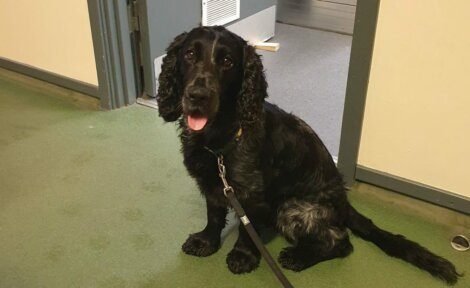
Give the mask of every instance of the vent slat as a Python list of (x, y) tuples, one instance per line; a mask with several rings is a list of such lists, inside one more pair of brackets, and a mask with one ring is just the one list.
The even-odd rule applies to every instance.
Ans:
[(229, 11), (234, 12), (236, 12), (236, 6), (225, 6), (227, 7), (222, 7), (215, 9), (208, 9), (208, 14), (209, 16), (213, 14), (217, 14), (226, 13)]
[(240, 16), (240, 0), (202, 0), (203, 15), (202, 24), (206, 26), (223, 25), (239, 18)]
[(224, 13), (214, 13), (212, 14), (207, 18), (210, 19), (224, 17), (229, 15), (233, 15), (236, 11), (237, 10), (228, 10)]
[(233, 3), (236, 1), (230, 0), (213, 0), (211, 1), (207, 1), (207, 4), (210, 5), (215, 6), (220, 5), (218, 6), (222, 5), (225, 5), (227, 3)]
[(234, 1), (232, 0), (222, 0), (218, 1), (209, 1), (206, 3), (210, 6), (223, 6), (228, 4), (226, 3), (234, 3)]
[(210, 17), (213, 14), (226, 14), (224, 13), (230, 14), (229, 12), (233, 13), (236, 12), (236, 7), (222, 7), (222, 8), (215, 10), (208, 10), (209, 13), (208, 13)]
[(228, 6), (235, 7), (236, 7), (236, 3), (230, 2), (228, 1), (219, 5), (210, 5), (209, 3), (208, 8), (209, 9), (218, 9), (223, 8)]
[(219, 7), (215, 9), (208, 9), (208, 12), (211, 13), (217, 13), (221, 11), (230, 10), (236, 10), (236, 6), (228, 5), (227, 6), (221, 7)]

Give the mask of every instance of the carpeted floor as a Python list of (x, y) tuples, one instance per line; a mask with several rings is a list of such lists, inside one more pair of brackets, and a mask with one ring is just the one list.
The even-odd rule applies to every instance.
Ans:
[[(225, 257), (235, 241), (237, 235), (233, 220), (225, 231), (223, 245), (219, 252), (205, 259), (188, 256), (182, 253), (180, 247), (190, 232), (195, 232), (203, 227), (205, 220), (204, 202), (191, 179), (187, 175), (182, 164), (176, 130), (172, 124), (163, 125), (155, 110), (137, 105), (114, 111), (98, 111), (96, 101), (60, 88), (8, 72), (0, 69), (0, 288), (43, 287), (279, 287), (264, 261), (255, 272), (245, 275), (232, 275), (226, 267)], [(470, 271), (470, 254), (453, 251), (448, 242), (452, 234), (470, 230), (470, 217), (360, 183), (350, 193), (352, 204), (384, 228), (403, 234), (455, 262), (460, 271)], [(387, 256), (373, 245), (353, 236), (354, 253), (345, 259), (326, 262), (300, 273), (285, 271), (296, 287), (427, 287), (446, 287), (443, 283), (408, 264)], [(276, 256), (286, 242), (278, 237), (268, 244), (268, 249)], [(470, 287), (470, 279), (466, 277), (455, 287)]]
[(326, 145), (332, 155), (338, 156), (342, 120), (352, 38), (351, 36), (305, 28), (284, 24), (276, 23), (275, 37), (269, 41), (281, 43), (278, 53), (257, 50), (262, 55), (269, 86), (269, 100), (277, 104), (287, 111), (292, 112), (301, 117), (315, 129)]

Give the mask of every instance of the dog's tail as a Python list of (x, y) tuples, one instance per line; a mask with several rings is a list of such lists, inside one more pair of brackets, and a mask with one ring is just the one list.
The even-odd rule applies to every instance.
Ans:
[(435, 277), (442, 279), (451, 285), (455, 284), (461, 275), (456, 270), (455, 266), (447, 260), (434, 254), (425, 248), (414, 242), (406, 239), (403, 235), (396, 235), (381, 229), (375, 225), (372, 221), (361, 214), (349, 205), (349, 215), (347, 225), (355, 235), (373, 243), (390, 256), (399, 258), (412, 264), (423, 270), (427, 271)]

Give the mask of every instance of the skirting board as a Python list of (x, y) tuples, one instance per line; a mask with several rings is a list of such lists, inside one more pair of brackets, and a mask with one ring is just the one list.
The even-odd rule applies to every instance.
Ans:
[(9, 70), (19, 73), (44, 81), (66, 88), (72, 90), (98, 98), (99, 98), (99, 94), (97, 86), (64, 76), (35, 67), (8, 59), (0, 57), (0, 67)]
[(452, 193), (447, 191), (393, 175), (373, 169), (365, 167), (361, 165), (357, 165), (356, 172), (356, 180), (357, 180), (387, 189), (409, 196), (464, 213), (468, 215), (470, 214), (470, 198)]

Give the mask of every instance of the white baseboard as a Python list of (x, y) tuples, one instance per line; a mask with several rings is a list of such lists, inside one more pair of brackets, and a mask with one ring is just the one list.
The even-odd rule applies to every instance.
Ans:
[(338, 161), (338, 157), (336, 156), (332, 156), (334, 162), (337, 166)]
[(145, 97), (146, 98), (140, 97), (138, 99), (137, 97), (136, 103), (141, 105), (155, 109), (159, 110), (158, 109), (158, 105), (155, 98)]
[(156, 58), (155, 57), (154, 64), (155, 76), (156, 86), (155, 91), (158, 91), (159, 85), (158, 79), (161, 72), (161, 67), (163, 59), (166, 55), (167, 54), (164, 54), (160, 56)]

